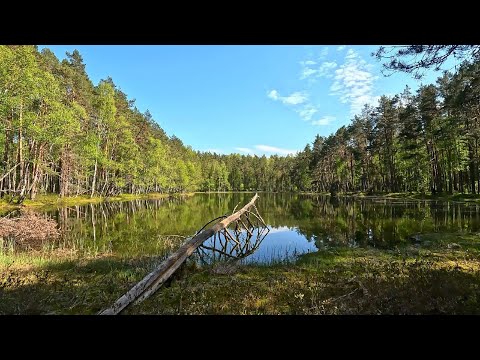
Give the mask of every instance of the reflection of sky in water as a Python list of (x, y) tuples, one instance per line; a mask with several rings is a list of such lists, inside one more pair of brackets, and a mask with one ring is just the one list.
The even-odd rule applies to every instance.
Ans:
[(277, 228), (269, 226), (270, 231), (264, 239), (258, 249), (252, 254), (242, 261), (245, 263), (252, 262), (258, 262), (267, 263), (280, 260), (291, 259), (296, 255), (318, 251), (313, 241), (308, 241), (305, 236), (298, 234), (297, 229), (284, 226), (278, 227)]
[[(308, 241), (306, 237), (300, 234), (296, 227), (289, 228), (285, 226), (275, 227), (268, 226), (270, 230), (267, 234), (266, 230), (261, 233), (260, 243), (257, 237), (258, 233), (258, 229), (253, 230), (253, 236), (250, 240), (248, 248), (249, 255), (245, 256), (245, 250), (239, 251), (232, 240), (225, 243), (225, 239), (223, 235), (221, 236), (222, 242), (212, 237), (204, 241), (202, 254), (207, 256), (202, 258), (208, 262), (221, 259), (226, 260), (229, 258), (225, 253), (241, 259), (241, 263), (262, 263), (267, 264), (287, 260), (295, 260), (296, 256), (310, 252), (314, 252), (318, 250), (313, 240)], [(246, 232), (242, 231), (239, 239), (242, 249), (245, 244)], [(219, 250), (212, 256), (212, 248)], [(232, 230), (230, 234), (235, 234)]]
[[(413, 235), (425, 233), (461, 232), (480, 233), (480, 205), (449, 202), (388, 200), (384, 199), (357, 199), (341, 198), (338, 203), (332, 204), (327, 197), (315, 196), (311, 197), (292, 194), (261, 194), (256, 206), (271, 230), (254, 253), (243, 260), (247, 262), (259, 262), (267, 264), (307, 252), (317, 251), (316, 247), (323, 248), (342, 246), (390, 249), (410, 244)], [(209, 222), (222, 214), (230, 214), (236, 205), (248, 202), (252, 196), (249, 192), (229, 194), (200, 194), (187, 198), (173, 198), (158, 200), (139, 200), (123, 202), (110, 202), (57, 209), (42, 210), (58, 222), (62, 229), (66, 230), (61, 246), (79, 251), (79, 255), (108, 252), (121, 257), (165, 256)], [(252, 239), (252, 248), (256, 239)]]

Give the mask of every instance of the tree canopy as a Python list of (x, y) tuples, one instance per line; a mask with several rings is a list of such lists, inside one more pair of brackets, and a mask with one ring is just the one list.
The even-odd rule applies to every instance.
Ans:
[(398, 71), (413, 74), (415, 78), (420, 79), (424, 74), (425, 70), (433, 68), (436, 70), (440, 70), (442, 66), (449, 57), (465, 60), (473, 59), (477, 60), (480, 54), (480, 45), (402, 45), (400, 46), (380, 46), (376, 52), (372, 54), (379, 60), (384, 61), (383, 68), (384, 75), (389, 75)]
[[(441, 193), (448, 192), (478, 193), (480, 189), (480, 61), (465, 62), (454, 72), (446, 72), (433, 84), (421, 86), (415, 93), (407, 86), (401, 94), (381, 97), (377, 106), (367, 106), (347, 124), (328, 136), (318, 135), (297, 154), (287, 156), (227, 155), (195, 151), (173, 135), (169, 137), (148, 112), (141, 113), (130, 98), (109, 77), (94, 85), (86, 73), (82, 57), (78, 51), (66, 55), (67, 59), (60, 62), (48, 48), (39, 52), (35, 46), (0, 46), (0, 197), (35, 198), (38, 193), (55, 193), (61, 196), (88, 195), (112, 196), (121, 193), (208, 191), (307, 191), (320, 192), (337, 191), (390, 192), (411, 191)], [(428, 58), (418, 66), (404, 67), (396, 63), (399, 68), (415, 71), (424, 65), (439, 64), (443, 57), (437, 52), (431, 52), (438, 59)], [(448, 54), (451, 50), (475, 53), (475, 46), (438, 49)], [(423, 47), (414, 51), (434, 51)]]

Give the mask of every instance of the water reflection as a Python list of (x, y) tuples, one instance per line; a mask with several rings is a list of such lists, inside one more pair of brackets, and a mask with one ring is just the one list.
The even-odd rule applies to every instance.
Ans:
[[(258, 248), (248, 259), (262, 262), (266, 262), (327, 247), (338, 246), (391, 248), (409, 242), (412, 234), (435, 232), (478, 232), (480, 228), (480, 207), (476, 204), (435, 201), (423, 201), (339, 198), (331, 202), (330, 197), (293, 194), (271, 194), (261, 193), (257, 203), (258, 210), (271, 230)], [(210, 220), (224, 214), (229, 214), (238, 203), (245, 204), (252, 198), (251, 192), (230, 194), (198, 194), (192, 197), (105, 203), (68, 207), (45, 212), (57, 220), (66, 233), (63, 244), (85, 253), (111, 252), (119, 256), (156, 255), (169, 252), (185, 240), (181, 236), (191, 236)]]
[(257, 251), (270, 230), (268, 228), (262, 227), (262, 228), (247, 230), (243, 230), (236, 232), (231, 236), (227, 236), (223, 233), (219, 233), (210, 238), (197, 248), (196, 255), (199, 261), (205, 264), (213, 263), (218, 261), (239, 260), (249, 257)]

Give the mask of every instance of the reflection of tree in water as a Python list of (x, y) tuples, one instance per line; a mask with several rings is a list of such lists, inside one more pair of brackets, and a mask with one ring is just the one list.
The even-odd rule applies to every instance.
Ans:
[(291, 213), (294, 219), (300, 220), (309, 219), (313, 217), (314, 217), (313, 206), (313, 202), (309, 199), (300, 200), (296, 199), (298, 200), (293, 200), (291, 204)]
[(196, 249), (196, 255), (200, 262), (207, 264), (219, 261), (236, 261), (247, 257), (254, 253), (260, 246), (265, 237), (267, 236), (270, 230), (263, 221), (261, 216), (256, 210), (255, 206), (252, 207), (254, 212), (248, 211), (237, 220), (230, 224), (229, 226), (208, 239)]
[(480, 207), (457, 203), (451, 203), (432, 201), (415, 201), (362, 199), (340, 198), (333, 203), (326, 197), (317, 197), (307, 201), (313, 201), (314, 205), (311, 213), (306, 215), (298, 225), (298, 231), (308, 239), (313, 238), (318, 248), (333, 245), (364, 246), (372, 246), (384, 248), (392, 247), (400, 243), (408, 241), (412, 234), (424, 232), (465, 231), (478, 231), (480, 227)]
[[(473, 204), (464, 204), (451, 202), (368, 199), (354, 199), (342, 197), (332, 202), (329, 197), (285, 193), (279, 194), (261, 193), (256, 205), (267, 224), (272, 227), (286, 227), (295, 229), (319, 247), (338, 245), (390, 247), (407, 240), (414, 233), (458, 231), (476, 232), (480, 230), (480, 206)], [(171, 242), (176, 238), (166, 236), (175, 234), (178, 245), (185, 239), (181, 236), (191, 236), (209, 220), (230, 212), (238, 204), (245, 204), (252, 198), (252, 193), (214, 194), (200, 194), (186, 198), (168, 198), (156, 200), (140, 200), (120, 202), (110, 202), (80, 206), (65, 207), (48, 213), (67, 231), (62, 245), (84, 252), (99, 252), (110, 251), (120, 254), (136, 255), (161, 253), (165, 248), (166, 241)]]
[(130, 254), (141, 253), (149, 253), (154, 254), (160, 247), (165, 235), (188, 236), (193, 234), (207, 221), (229, 211), (233, 208), (226, 200), (213, 196), (200, 199), (196, 197), (188, 198), (168, 198), (156, 200), (140, 200), (120, 202), (111, 202), (64, 208), (51, 214), (66, 231), (66, 235), (72, 246), (80, 250), (99, 252), (107, 251), (112, 248), (118, 253), (126, 253)]

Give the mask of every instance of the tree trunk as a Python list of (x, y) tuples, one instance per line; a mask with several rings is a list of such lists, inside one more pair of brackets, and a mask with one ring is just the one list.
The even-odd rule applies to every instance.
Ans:
[(23, 150), (23, 134), (22, 130), (23, 124), (23, 104), (20, 105), (19, 120), (19, 127), (18, 134), (19, 138), (18, 147), (18, 161), (20, 165), (19, 172), (19, 184), (22, 184), (21, 183), (24, 178), (25, 168), (24, 169)]
[(41, 173), (40, 164), (42, 162), (43, 156), (43, 146), (39, 145), (37, 153), (36, 159), (37, 157), (36, 163), (33, 168), (33, 177), (32, 182), (29, 188), (30, 188), (30, 200), (34, 200), (37, 194), (37, 184)]
[(470, 142), (469, 142), (468, 146), (469, 162), (470, 179), (471, 191), (472, 194), (476, 194), (476, 190), (475, 187), (476, 183), (475, 178), (475, 165), (474, 154), (472, 146)]
[(96, 180), (97, 170), (97, 159), (95, 159), (94, 171), (92, 183), (91, 196), (92, 199), (95, 191)]
[(105, 191), (108, 181), (108, 172), (106, 169), (105, 172), (104, 184), (102, 188), (101, 195), (103, 196), (105, 195)]
[[(10, 167), (10, 161), (9, 157), (10, 151), (10, 145), (13, 141), (12, 137), (12, 133), (9, 129), (11, 125), (11, 119), (7, 119), (5, 126), (5, 138), (3, 158), (3, 173), (5, 174)], [(5, 190), (10, 190), (11, 188), (10, 176), (3, 178), (0, 182), (0, 190), (4, 190), (0, 194), (1, 198), (6, 194)]]
[(66, 146), (65, 145), (62, 149), (62, 153), (59, 165), (60, 169), (59, 185), (60, 197), (64, 197), (68, 195), (69, 180), (70, 172), (70, 164), (68, 150)]

